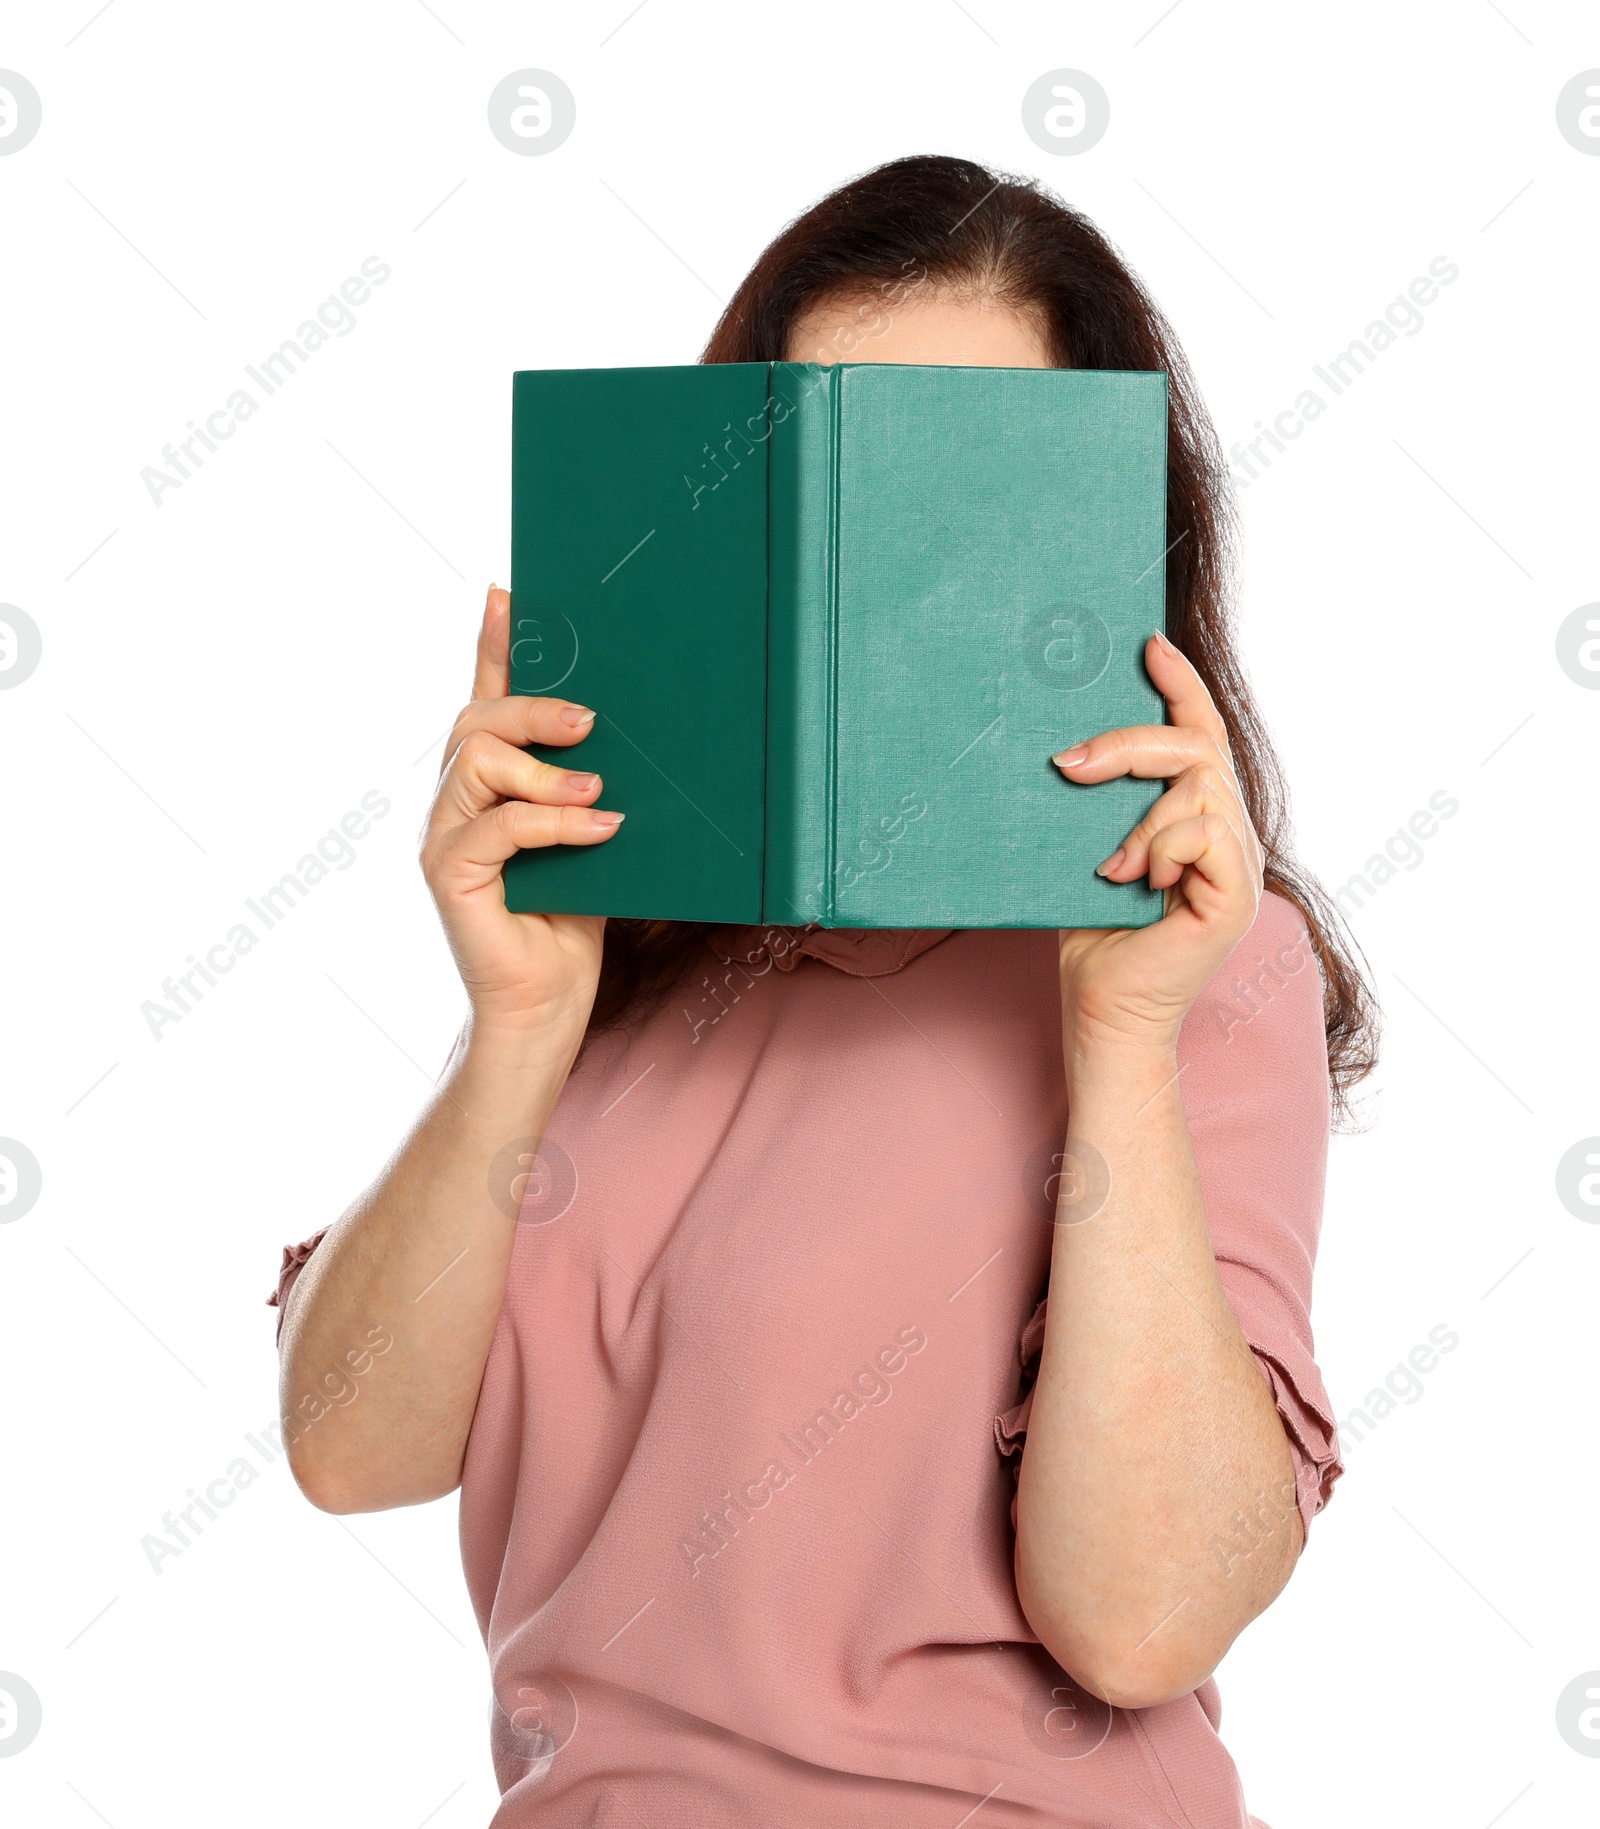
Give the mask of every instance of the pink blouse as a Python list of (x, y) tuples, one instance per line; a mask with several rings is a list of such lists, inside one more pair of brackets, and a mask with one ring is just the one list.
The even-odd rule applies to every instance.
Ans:
[[(717, 929), (702, 973), (634, 1029), (596, 1036), (579, 1059), (527, 1178), (506, 1292), (465, 1457), (460, 1510), (463, 1563), (492, 1666), (492, 1753), (503, 1797), (491, 1829), (757, 1829), (955, 1829), (980, 1813), (986, 1829), (1241, 1829), (1254, 1824), (1221, 1741), (1216, 1684), (1154, 1709), (1114, 1710), (1078, 1689), (1043, 1650), (1020, 1610), (1013, 1578), (1013, 1496), (1043, 1324), (1053, 1157), (1066, 1130), (1055, 934), (1043, 931), (818, 931)], [(1308, 1522), (1342, 1469), (1307, 1318), (1330, 1121), (1319, 973), (1297, 911), (1268, 894), (1253, 928), (1193, 1008), (1181, 1032), (1181, 1085), (1223, 1286), (1283, 1416)], [(284, 1252), (281, 1301), (317, 1241)]]

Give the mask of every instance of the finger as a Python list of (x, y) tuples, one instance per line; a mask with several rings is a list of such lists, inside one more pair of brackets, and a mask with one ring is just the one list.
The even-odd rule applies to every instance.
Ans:
[(1228, 728), (1198, 669), (1161, 631), (1146, 643), (1146, 667), (1167, 701), (1169, 724), (1174, 729), (1201, 730), (1211, 739), (1225, 764), (1239, 807), (1239, 832), (1259, 879), (1265, 866), (1265, 854), (1253, 822), (1244, 804), (1244, 796), (1234, 766)]
[(1146, 669), (1151, 679), (1166, 699), (1170, 724), (1175, 727), (1201, 730), (1210, 736), (1224, 758), (1231, 755), (1226, 728), (1205, 684), (1191, 662), (1160, 632), (1148, 639), (1145, 650)]
[(1143, 778), (1174, 778), (1192, 767), (1212, 766), (1232, 776), (1231, 762), (1207, 732), (1196, 729), (1159, 725), (1139, 725), (1105, 731), (1051, 758), (1065, 776), (1080, 783), (1097, 782), (1127, 775)]
[(1150, 845), (1158, 832), (1181, 821), (1214, 812), (1225, 818), (1259, 877), (1253, 829), (1235, 793), (1232, 778), (1217, 765), (1207, 764), (1185, 771), (1154, 804), (1097, 872), (1113, 880), (1132, 881), (1143, 875), (1148, 867)]
[(500, 800), (509, 799), (555, 805), (588, 805), (598, 795), (602, 781), (597, 774), (568, 770), (536, 758), (486, 732), (472, 732), (461, 741), (443, 775), (430, 819), (430, 829), (451, 827), (473, 819)]
[(566, 745), (582, 741), (591, 731), (596, 717), (592, 710), (563, 699), (516, 695), (478, 700), (466, 706), (458, 716), (444, 750), (441, 773), (467, 736), (477, 730), (519, 747), (531, 743)]
[(472, 699), (477, 700), (504, 698), (509, 691), (510, 593), (492, 584), (488, 590), (484, 615), (478, 638)]
[(557, 807), (509, 800), (442, 834), (434, 854), (437, 887), (470, 889), (496, 875), (507, 859), (522, 849), (545, 848), (558, 845), (587, 846), (601, 843), (613, 836), (625, 817), (619, 812), (571, 806)]
[(1197, 895), (1193, 881), (1184, 882), (1185, 893), (1190, 903), (1208, 902), (1216, 906), (1246, 895), (1256, 899), (1255, 885), (1237, 834), (1219, 814), (1209, 813), (1165, 827), (1150, 843), (1149, 887), (1162, 890), (1174, 887), (1192, 871), (1211, 893)]

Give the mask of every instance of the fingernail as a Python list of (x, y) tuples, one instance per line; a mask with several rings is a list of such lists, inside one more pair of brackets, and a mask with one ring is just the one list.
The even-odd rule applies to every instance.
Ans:
[(1081, 744), (1054, 756), (1053, 760), (1059, 767), (1074, 767), (1086, 760), (1089, 754), (1089, 744)]
[(573, 727), (580, 727), (593, 721), (595, 714), (592, 710), (575, 704), (570, 704), (563, 707), (559, 715), (562, 722)]
[(1115, 852), (1096, 868), (1096, 874), (1105, 875), (1118, 867), (1122, 861), (1125, 853), (1125, 846), (1119, 846)]
[(580, 774), (574, 773), (568, 775), (568, 787), (577, 794), (585, 794), (593, 791), (600, 785), (600, 777), (596, 774)]
[(1156, 639), (1164, 650), (1170, 653), (1177, 653), (1176, 648), (1163, 631), (1157, 630)]
[(596, 829), (605, 830), (613, 830), (621, 824), (626, 815), (619, 812), (603, 811), (595, 811), (590, 814), (591, 823)]

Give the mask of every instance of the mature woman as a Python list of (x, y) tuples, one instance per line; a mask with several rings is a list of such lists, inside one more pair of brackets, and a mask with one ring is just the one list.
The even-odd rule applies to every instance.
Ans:
[[(1277, 769), (1233, 652), (1225, 598), (1229, 491), (1213, 434), (1171, 330), (1094, 226), (1034, 187), (953, 158), (910, 158), (851, 182), (790, 225), (759, 259), (710, 338), (705, 361), (834, 360), (1165, 370), (1170, 378), (1168, 629), (1144, 654), (1170, 723), (1109, 731), (1053, 759), (1075, 784), (1132, 773), (1168, 786), (1101, 871), (1166, 891), (1165, 918), (1139, 931), (768, 931), (507, 913), (498, 872), (517, 847), (606, 843), (625, 814), (581, 766), (590, 708), (507, 694), (508, 595), (489, 590), (471, 701), (455, 721), (421, 856), (471, 1007), (438, 1093), (373, 1186), (333, 1225), (286, 1255), (279, 1295), (284, 1408), (295, 1475), (314, 1504), (339, 1513), (418, 1503), (460, 1488), (464, 1564), (492, 1663), (496, 1823), (700, 1829), (987, 1824), (1236, 1829), (1251, 1821), (1217, 1733), (1216, 1663), (1286, 1582), (1340, 1465), (1307, 1317), (1331, 1111), (1371, 1063), (1371, 1003), (1319, 893), (1288, 860)], [(531, 758), (527, 743), (574, 745), (571, 771)]]

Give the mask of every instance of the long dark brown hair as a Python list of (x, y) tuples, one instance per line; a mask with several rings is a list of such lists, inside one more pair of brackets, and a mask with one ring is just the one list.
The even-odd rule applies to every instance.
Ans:
[[(861, 303), (868, 338), (876, 301), (903, 297), (910, 288), (1002, 302), (1038, 325), (1055, 364), (1089, 369), (1165, 371), (1169, 379), (1167, 634), (1203, 678), (1226, 727), (1243, 801), (1265, 852), (1265, 882), (1303, 914), (1322, 976), (1328, 1056), (1336, 1111), (1348, 1114), (1350, 1092), (1376, 1063), (1377, 1009), (1353, 946), (1329, 897), (1291, 857), (1284, 778), (1235, 651), (1230, 599), (1235, 546), (1234, 498), (1218, 440), (1174, 331), (1132, 271), (1093, 223), (1032, 182), (949, 156), (913, 156), (884, 165), (838, 188), (789, 224), (767, 247), (731, 299), (701, 355), (709, 363), (785, 360), (797, 324), (820, 302)], [(710, 924), (612, 919), (606, 926), (603, 966), (590, 1030), (615, 1026), (653, 1006), (701, 958)]]

